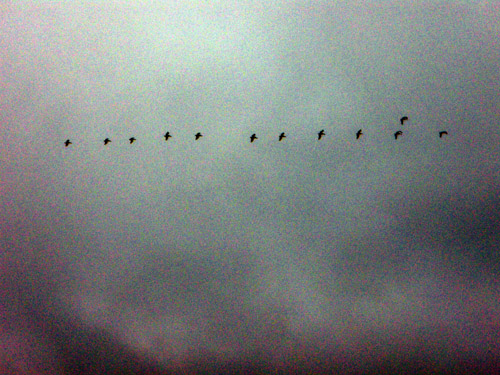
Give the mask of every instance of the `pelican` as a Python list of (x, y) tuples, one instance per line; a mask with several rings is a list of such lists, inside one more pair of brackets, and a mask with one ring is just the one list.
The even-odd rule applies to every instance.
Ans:
[(106, 145), (112, 141), (108, 138), (107, 137), (104, 141), (104, 145)]
[(199, 132), (195, 134), (195, 140), (198, 140), (201, 136), (202, 138), (202, 134)]
[(166, 132), (164, 136), (165, 140), (168, 141), (168, 139), (172, 137), (169, 132)]
[(251, 135), (250, 140), (251, 144), (254, 140), (258, 139), (258, 138), (255, 133)]
[(408, 117), (406, 116), (402, 116), (404, 117), (401, 117), (400, 121), (401, 125), (404, 125), (404, 123), (407, 119), (408, 121)]
[(71, 144), (73, 143), (68, 139), (64, 142), (65, 146), (66, 147), (67, 147)]
[(394, 136), (397, 141), (398, 137), (399, 136), (403, 134), (403, 132), (401, 131), (396, 131), (398, 132), (394, 133)]
[(362, 129), (359, 129), (357, 133), (356, 134), (356, 139), (359, 139), (362, 134), (363, 136)]
[(134, 137), (132, 137), (130, 138), (129, 139), (131, 145), (136, 139)]
[(318, 140), (320, 140), (325, 133), (323, 129), (319, 132), (318, 133)]
[(439, 132), (439, 136), (441, 139), (443, 135), (447, 135), (448, 134), (447, 131), (441, 131)]
[(280, 141), (284, 138), (286, 138), (286, 136), (284, 132), (282, 132), (279, 136), (279, 141)]

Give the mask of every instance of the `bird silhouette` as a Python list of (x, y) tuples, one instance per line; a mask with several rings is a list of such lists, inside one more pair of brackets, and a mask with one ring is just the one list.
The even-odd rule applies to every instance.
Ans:
[(286, 138), (286, 136), (284, 132), (282, 132), (279, 136), (279, 141), (282, 141), (283, 138)]
[(404, 123), (407, 119), (408, 121), (408, 117), (406, 116), (402, 116), (404, 117), (401, 117), (400, 121), (401, 125), (404, 125)]
[(130, 139), (129, 137), (130, 144), (131, 144), (135, 141), (137, 140), (133, 137), (131, 137)]
[(168, 141), (168, 139), (172, 137), (169, 132), (166, 132), (164, 136), (165, 140)]
[(67, 147), (71, 144), (73, 143), (68, 139), (64, 142), (65, 146), (66, 147)]
[(104, 141), (104, 145), (106, 145), (112, 141), (108, 138), (107, 137)]
[(199, 132), (195, 134), (195, 140), (198, 140), (201, 136), (202, 138), (202, 134)]
[(356, 139), (359, 139), (362, 134), (363, 136), (362, 129), (359, 129), (357, 133), (356, 134)]
[(251, 135), (250, 140), (251, 144), (254, 140), (258, 139), (258, 138), (255, 133)]
[(323, 129), (319, 132), (318, 133), (318, 140), (320, 140), (325, 134), (325, 133)]
[(403, 134), (403, 132), (401, 131), (396, 131), (398, 132), (394, 133), (394, 136), (397, 141), (398, 137), (399, 136)]
[(447, 131), (441, 131), (439, 132), (439, 136), (441, 139), (443, 135), (447, 135), (448, 134)]

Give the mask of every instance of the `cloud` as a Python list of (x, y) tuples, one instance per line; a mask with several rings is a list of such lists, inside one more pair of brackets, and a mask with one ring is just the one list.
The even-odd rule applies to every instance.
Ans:
[[(286, 372), (395, 372), (403, 368), (425, 371), (486, 372), (495, 368), (499, 349), (498, 234), (498, 71), (497, 25), (491, 6), (463, 1), (443, 4), (395, 2), (332, 3), (249, 2), (100, 4), (91, 2), (44, 3), (10, 2), (0, 34), (5, 53), (1, 68), (0, 124), (4, 134), (0, 142), (0, 183), (1, 313), (8, 325), (1, 328), (0, 369), (8, 373), (97, 373), (268, 372), (270, 368)], [(450, 135), (441, 139), (436, 134), (445, 128)], [(174, 136), (166, 143), (162, 136), (168, 130)], [(396, 141), (392, 134), (399, 129), (404, 135)], [(410, 118), (403, 126), (398, 121), (403, 114)], [(323, 128), (326, 134), (319, 142), (316, 133)], [(276, 140), (281, 131), (288, 135), (281, 143)], [(252, 144), (248, 139), (253, 132), (260, 138)], [(363, 138), (355, 140), (356, 130), (363, 129)], [(113, 142), (104, 148), (102, 140), (108, 136)], [(69, 138), (74, 143), (66, 149), (62, 143)], [(197, 130), (205, 136), (194, 142)]]

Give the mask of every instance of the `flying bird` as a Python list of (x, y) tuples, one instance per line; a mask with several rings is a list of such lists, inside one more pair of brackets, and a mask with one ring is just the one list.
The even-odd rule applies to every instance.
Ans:
[(168, 139), (172, 137), (169, 132), (166, 132), (164, 136), (165, 140), (168, 141)]
[(322, 131), (318, 132), (318, 140), (319, 140), (321, 139), (324, 134), (325, 136), (325, 134), (324, 130), (320, 130)]
[(357, 133), (356, 134), (356, 139), (359, 139), (362, 134), (363, 136), (362, 129), (359, 129)]
[(134, 137), (132, 137), (130, 138), (129, 139), (131, 145), (136, 139)]
[(255, 139), (259, 139), (258, 138), (255, 133), (250, 136), (250, 140), (251, 144)]
[(108, 138), (107, 137), (104, 141), (104, 145), (106, 145), (112, 141)]
[(286, 136), (284, 132), (282, 132), (279, 136), (279, 141), (280, 141), (284, 138), (286, 138)]
[(406, 116), (402, 116), (404, 117), (401, 117), (400, 121), (401, 125), (404, 125), (404, 123), (407, 119), (408, 121), (408, 117)]
[(394, 133), (394, 136), (397, 141), (398, 137), (399, 136), (403, 134), (403, 132), (401, 131), (396, 131), (398, 132)]
[(195, 134), (195, 140), (198, 140), (201, 136), (202, 138), (202, 134), (199, 132)]
[(66, 147), (67, 147), (71, 144), (73, 143), (68, 139), (64, 142), (65, 146)]
[(439, 132), (439, 136), (441, 139), (443, 135), (447, 135), (448, 134), (447, 131), (441, 131)]

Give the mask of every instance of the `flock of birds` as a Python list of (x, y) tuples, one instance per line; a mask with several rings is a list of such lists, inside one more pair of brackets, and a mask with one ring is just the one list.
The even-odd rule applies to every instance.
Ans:
[[(317, 134), (319, 141), (326, 134), (323, 128)], [(403, 133), (400, 129), (394, 133), (394, 138), (397, 140)], [(281, 132), (278, 137), (278, 141), (282, 141), (286, 137), (285, 132)], [(253, 133), (250, 137), (250, 143), (252, 143), (259, 138)], [(356, 139), (358, 139), (364, 134), (360, 128), (356, 133)], [(403, 116), (400, 120), (400, 124), (404, 126), (404, 122), (408, 120), (408, 116)], [(169, 131), (164, 134), (165, 141), (172, 137)], [(199, 132), (194, 135), (195, 140), (199, 140), (203, 135)], [(439, 131), (439, 138), (442, 138), (443, 136), (448, 134), (447, 131)], [(64, 143), (66, 148), (73, 143), (68, 139)], [(136, 141), (136, 138), (132, 137), (128, 139), (131, 145)], [(108, 144), (112, 141), (108, 138), (104, 138), (104, 145)]]

